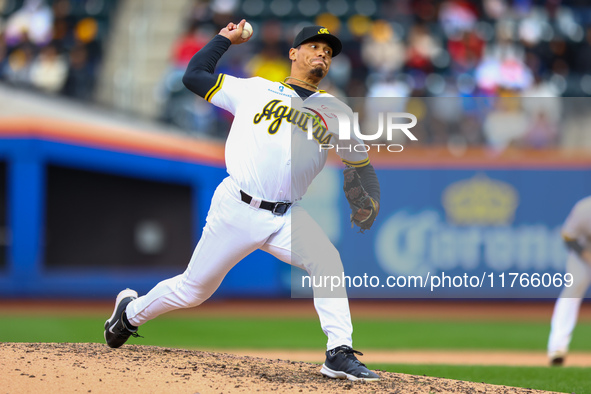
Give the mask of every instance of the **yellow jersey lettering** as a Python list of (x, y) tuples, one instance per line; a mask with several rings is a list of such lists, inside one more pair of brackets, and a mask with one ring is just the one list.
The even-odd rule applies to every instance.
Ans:
[(256, 114), (253, 119), (254, 124), (258, 124), (265, 119), (267, 121), (272, 120), (268, 128), (269, 134), (275, 134), (279, 129), (284, 118), (289, 123), (295, 125), (303, 131), (307, 133), (308, 120), (312, 118), (314, 130), (312, 134), (314, 140), (321, 144), (327, 144), (331, 141), (332, 135), (330, 134), (317, 115), (299, 111), (285, 105), (280, 105), (281, 100), (276, 99), (267, 103), (261, 112)]
[(322, 125), (317, 125), (317, 127), (316, 128), (312, 134), (314, 140), (321, 144), (327, 144), (330, 142), (332, 135), (328, 133), (328, 130)]
[(274, 109), (277, 104), (281, 102), (281, 100), (273, 100), (266, 104), (261, 113), (255, 115), (254, 119), (254, 123), (257, 124), (264, 118), (268, 121), (274, 112)]

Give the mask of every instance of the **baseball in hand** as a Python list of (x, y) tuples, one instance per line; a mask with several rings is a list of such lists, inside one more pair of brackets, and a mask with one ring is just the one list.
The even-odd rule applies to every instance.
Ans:
[(241, 36), (244, 39), (246, 39), (250, 37), (253, 33), (253, 29), (252, 25), (248, 22), (245, 22)]

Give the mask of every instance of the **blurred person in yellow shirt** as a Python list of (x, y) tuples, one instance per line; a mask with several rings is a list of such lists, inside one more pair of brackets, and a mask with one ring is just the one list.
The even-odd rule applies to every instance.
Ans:
[(247, 63), (245, 67), (247, 73), (253, 77), (255, 76), (262, 77), (271, 81), (283, 81), (285, 77), (289, 75), (291, 71), (291, 63), (285, 60), (285, 56), (282, 56), (277, 46), (265, 45), (260, 53), (252, 57)]

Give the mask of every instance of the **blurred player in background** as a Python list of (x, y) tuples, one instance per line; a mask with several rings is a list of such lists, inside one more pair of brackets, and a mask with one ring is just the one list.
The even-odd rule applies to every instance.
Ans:
[(567, 218), (562, 230), (562, 236), (569, 250), (566, 266), (566, 272), (573, 275), (573, 285), (563, 289), (555, 305), (551, 323), (551, 330), (548, 343), (548, 354), (551, 365), (558, 366), (563, 365), (577, 320), (581, 303), (591, 283), (591, 196), (587, 196), (575, 204)]

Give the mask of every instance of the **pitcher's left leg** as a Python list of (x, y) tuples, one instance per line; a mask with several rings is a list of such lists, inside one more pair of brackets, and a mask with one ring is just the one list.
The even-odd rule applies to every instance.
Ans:
[(285, 225), (277, 232), (270, 237), (261, 249), (273, 255), (279, 259), (298, 268), (305, 270), (310, 278), (310, 283), (323, 284), (313, 287), (314, 303), (323, 331), (328, 338), (327, 348), (331, 349), (340, 345), (352, 346), (352, 325), (346, 289), (342, 284), (331, 289), (331, 278), (342, 278), (344, 272), (339, 253), (321, 228), (309, 215), (305, 210), (298, 205), (294, 205), (286, 215)]

